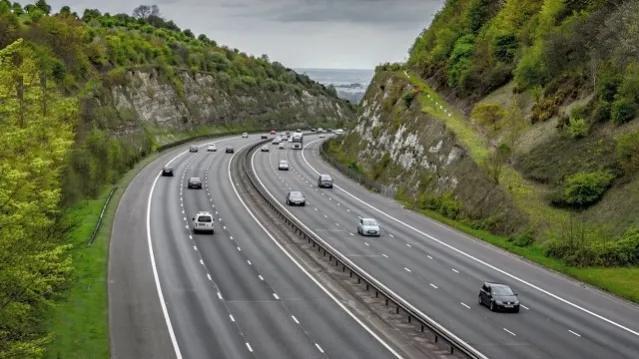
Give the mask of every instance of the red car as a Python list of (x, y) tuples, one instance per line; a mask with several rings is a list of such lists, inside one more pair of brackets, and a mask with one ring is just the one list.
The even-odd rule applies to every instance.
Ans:
[(270, 132), (270, 135), (276, 135), (276, 132), (273, 128)]

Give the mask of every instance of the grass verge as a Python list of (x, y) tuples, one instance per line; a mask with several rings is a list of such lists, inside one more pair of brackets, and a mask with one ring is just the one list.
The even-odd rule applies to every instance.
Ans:
[[(71, 253), (74, 270), (69, 288), (64, 294), (62, 299), (53, 304), (45, 323), (47, 332), (51, 334), (51, 341), (47, 347), (45, 358), (109, 358), (108, 307), (107, 274), (109, 241), (116, 210), (121, 197), (130, 182), (141, 169), (158, 157), (160, 153), (156, 152), (141, 160), (118, 181), (116, 190), (105, 212), (102, 224), (92, 245), (87, 247), (87, 242), (96, 224), (105, 201), (112, 187), (105, 188), (98, 198), (83, 200), (64, 211), (65, 219), (74, 226), (67, 236), (67, 242), (73, 246)], [(228, 134), (218, 131), (205, 133), (208, 137), (220, 136)], [(180, 142), (186, 138), (180, 136)], [(199, 132), (196, 137), (202, 137)]]

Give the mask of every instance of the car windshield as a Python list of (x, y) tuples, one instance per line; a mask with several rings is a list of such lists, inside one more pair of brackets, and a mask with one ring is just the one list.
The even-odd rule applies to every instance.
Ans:
[(293, 198), (303, 198), (303, 196), (301, 192), (295, 191), (294, 192), (290, 192), (290, 197)]
[(328, 175), (321, 175), (320, 177), (322, 181), (330, 181), (333, 179)]
[(286, 160), (282, 160), (281, 162), (280, 160), (280, 165), (288, 165), (288, 162)]
[(191, 179), (190, 177), (190, 182), (195, 183), (199, 182), (201, 181), (199, 177), (192, 177)]
[(493, 286), (492, 289), (493, 294), (498, 295), (508, 296), (509, 295), (514, 295), (514, 294), (510, 288), (506, 286)]
[(197, 220), (199, 221), (197, 222), (212, 222), (212, 217), (210, 216), (199, 216)]
[(377, 226), (377, 222), (373, 219), (363, 219), (362, 221), (363, 225), (370, 226)]

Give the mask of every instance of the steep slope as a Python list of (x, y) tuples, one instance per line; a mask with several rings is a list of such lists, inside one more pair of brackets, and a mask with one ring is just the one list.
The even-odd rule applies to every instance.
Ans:
[[(406, 65), (380, 65), (359, 114), (357, 125), (344, 139), (327, 144), (327, 152), (365, 175), (397, 190), (396, 196), (417, 209), (430, 209), (470, 225), (508, 236), (516, 251), (549, 263), (540, 253), (575, 266), (622, 266), (639, 264), (639, 238), (635, 229), (639, 222), (635, 214), (639, 208), (639, 120), (639, 46), (639, 1), (508, 0), (504, 1), (468, 0), (450, 0), (415, 42)], [(623, 278), (612, 275), (607, 282), (596, 278), (587, 279), (609, 289), (637, 299), (636, 289), (626, 290)]]

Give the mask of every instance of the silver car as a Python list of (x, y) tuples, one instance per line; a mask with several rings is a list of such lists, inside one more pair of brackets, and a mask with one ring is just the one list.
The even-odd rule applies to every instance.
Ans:
[(193, 218), (193, 233), (201, 232), (205, 232), (213, 234), (214, 232), (214, 221), (211, 212), (201, 211), (196, 213), (196, 214)]
[(278, 170), (282, 170), (287, 171), (289, 170), (289, 164), (287, 160), (280, 160), (278, 166)]
[(358, 234), (365, 236), (381, 236), (381, 229), (378, 223), (375, 219), (371, 218), (364, 218), (360, 217), (357, 228)]

